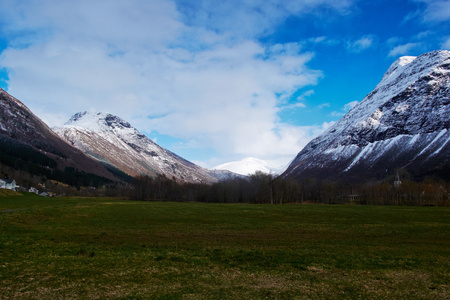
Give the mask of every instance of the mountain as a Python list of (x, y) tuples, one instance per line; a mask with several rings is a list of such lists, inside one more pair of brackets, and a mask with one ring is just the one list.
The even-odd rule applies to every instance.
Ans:
[(217, 170), (227, 170), (237, 174), (243, 175), (247, 176), (253, 174), (258, 171), (269, 174), (275, 173), (276, 168), (272, 168), (269, 163), (263, 160), (251, 157), (236, 161), (235, 161), (222, 164), (217, 166), (212, 169)]
[(209, 172), (213, 177), (217, 179), (217, 181), (224, 181), (238, 179), (244, 179), (248, 177), (245, 175), (240, 174), (224, 169), (210, 169)]
[(62, 138), (75, 147), (79, 149), (88, 155), (102, 162), (115, 167), (132, 176), (137, 176), (143, 174), (152, 176), (159, 175), (164, 175), (169, 178), (174, 178), (182, 182), (199, 183), (209, 183), (217, 181), (216, 177), (207, 170), (196, 165), (161, 147), (152, 141), (133, 127), (127, 122), (118, 117), (111, 114), (82, 112), (74, 115), (62, 126), (53, 130)]
[(50, 179), (55, 179), (67, 183), (76, 185), (93, 180), (99, 184), (107, 182), (113, 182), (118, 180), (113, 173), (97, 161), (90, 158), (77, 149), (69, 145), (58, 136), (42, 121), (36, 116), (21, 102), (0, 88), (0, 165), (9, 167), (14, 170), (37, 176), (45, 176)]
[(324, 133), (310, 142), (295, 158), (282, 176), (300, 179), (308, 177), (324, 180), (335, 180), (358, 181), (379, 180), (393, 174), (400, 168), (409, 172), (414, 179), (422, 179), (428, 176), (437, 176), (450, 181), (450, 51), (434, 51), (417, 57), (402, 57), (393, 63), (375, 89), (341, 119)]

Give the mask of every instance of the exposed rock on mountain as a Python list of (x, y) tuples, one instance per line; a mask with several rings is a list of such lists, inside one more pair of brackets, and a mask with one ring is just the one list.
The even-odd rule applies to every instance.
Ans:
[(161, 147), (134, 128), (127, 122), (116, 116), (104, 113), (93, 113), (84, 112), (75, 114), (63, 127), (57, 128), (53, 128), (55, 132), (69, 143), (92, 157), (102, 162), (116, 167), (128, 174), (132, 176), (137, 176), (143, 174), (152, 176), (159, 175), (164, 175), (169, 178), (174, 178), (178, 181), (196, 183), (210, 183), (218, 180), (209, 171), (194, 164)]
[(402, 57), (392, 64), (375, 89), (333, 126), (320, 136), (310, 142), (296, 157), (282, 176), (298, 178), (313, 177), (324, 180), (333, 180), (362, 181), (382, 179), (401, 168), (405, 169), (415, 178), (419, 179), (429, 176), (436, 176), (450, 180), (450, 51), (434, 51), (417, 57)]

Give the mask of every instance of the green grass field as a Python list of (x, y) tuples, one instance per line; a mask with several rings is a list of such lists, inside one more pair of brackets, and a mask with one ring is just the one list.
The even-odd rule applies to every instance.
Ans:
[(136, 202), (116, 199), (48, 198), (29, 196), (0, 196), (0, 299), (218, 299), (445, 299), (450, 297), (450, 208), (436, 207), (406, 207), (335, 205), (264, 205), (155, 202)]

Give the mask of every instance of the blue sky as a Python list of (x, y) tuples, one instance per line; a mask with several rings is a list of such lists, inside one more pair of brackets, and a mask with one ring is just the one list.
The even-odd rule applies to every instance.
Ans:
[(85, 110), (109, 112), (124, 118), (159, 144), (196, 163), (208, 167), (248, 157), (256, 157), (280, 165), (287, 164), (315, 136), (330, 126), (374, 88), (390, 65), (401, 55), (417, 55), (437, 49), (450, 49), (450, 1), (436, 0), (392, 0), (388, 1), (328, 0), (263, 1), (253, 0), (208, 1), (190, 0), (112, 0), (106, 1), (0, 0), (0, 86), (27, 105), (34, 113), (52, 126), (60, 125), (76, 112)]

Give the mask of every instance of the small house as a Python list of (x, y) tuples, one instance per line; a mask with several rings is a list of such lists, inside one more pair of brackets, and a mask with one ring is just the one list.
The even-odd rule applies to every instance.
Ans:
[(7, 179), (0, 179), (0, 188), (3, 189), (16, 190), (17, 186), (15, 180)]
[(33, 187), (29, 187), (31, 188), (27, 191), (31, 193), (39, 194), (39, 191), (35, 188)]

